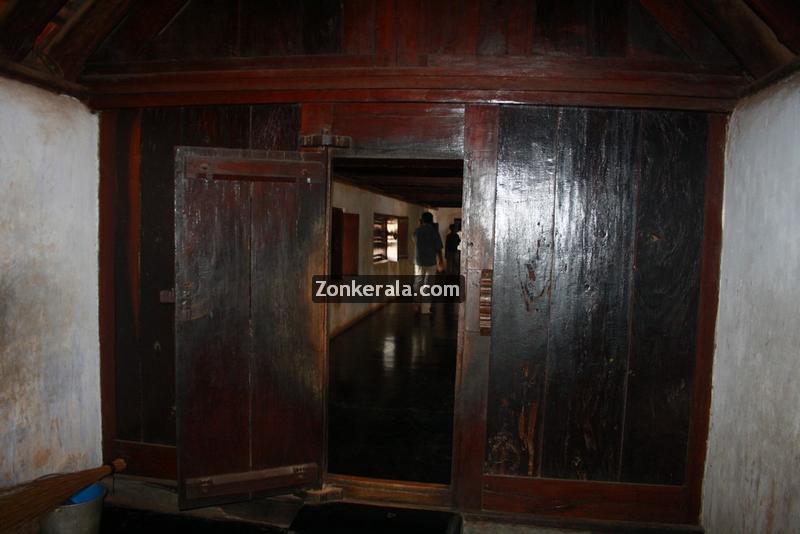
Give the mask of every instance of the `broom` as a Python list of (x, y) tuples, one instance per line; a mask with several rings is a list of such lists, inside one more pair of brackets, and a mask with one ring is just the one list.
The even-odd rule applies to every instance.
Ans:
[(121, 459), (116, 459), (109, 464), (99, 467), (74, 473), (50, 475), (19, 486), (0, 495), (0, 532), (5, 532), (22, 523), (31, 520), (55, 507), (79, 491), (108, 475), (125, 469), (126, 465), (125, 461)]

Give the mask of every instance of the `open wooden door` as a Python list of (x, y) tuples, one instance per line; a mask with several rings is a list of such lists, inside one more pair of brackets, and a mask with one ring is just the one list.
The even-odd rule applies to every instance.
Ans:
[(327, 272), (327, 226), (328, 156), (326, 152), (279, 152), (179, 147), (176, 152), (175, 221), (177, 424), (179, 505), (182, 509), (247, 499), (254, 494), (320, 486), (324, 451), (324, 367), (327, 348), (325, 306), (311, 302), (311, 276)]

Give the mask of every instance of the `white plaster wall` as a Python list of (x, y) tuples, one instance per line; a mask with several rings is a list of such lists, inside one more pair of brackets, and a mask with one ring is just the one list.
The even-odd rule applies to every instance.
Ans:
[(98, 121), (83, 104), (69, 97), (59, 96), (16, 82), (0, 78), (0, 488), (52, 473), (96, 466), (101, 462), (101, 429), (99, 379), (98, 291)]
[(726, 151), (721, 280), (713, 380), (712, 411), (704, 491), (703, 523), (709, 534), (800, 533), (800, 74), (796, 76), (741, 102), (731, 117)]
[[(423, 207), (358, 188), (339, 182), (333, 182), (331, 199), (333, 207), (340, 208), (346, 213), (359, 213), (359, 275), (413, 275), (414, 248), (412, 236), (422, 213), (426, 211)], [(374, 263), (372, 259), (373, 218), (375, 213), (405, 217), (409, 217), (408, 259), (402, 259), (397, 262)], [(381, 307), (379, 303), (330, 303), (328, 310), (328, 332), (334, 334), (375, 308)]]

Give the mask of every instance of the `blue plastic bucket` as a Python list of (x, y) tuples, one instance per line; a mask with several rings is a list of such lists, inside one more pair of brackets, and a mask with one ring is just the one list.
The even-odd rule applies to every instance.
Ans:
[(85, 488), (72, 496), (67, 501), (50, 512), (43, 518), (40, 524), (42, 534), (98, 534), (100, 530), (100, 525), (104, 498), (107, 490), (102, 483), (95, 483)]

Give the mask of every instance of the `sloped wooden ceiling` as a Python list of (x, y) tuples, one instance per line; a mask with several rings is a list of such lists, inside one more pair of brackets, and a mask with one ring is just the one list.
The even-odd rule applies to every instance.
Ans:
[[(0, 70), (43, 83), (100, 94), (119, 88), (120, 77), (160, 73), (283, 69), (428, 68), (452, 77), (455, 69), (483, 69), (490, 79), (483, 84), (499, 86), (511, 75), (529, 80), (519, 90), (553, 90), (535, 79), (550, 76), (553, 81), (596, 68), (598, 80), (610, 72), (682, 72), (695, 75), (690, 82), (708, 86), (708, 95), (726, 99), (739, 87), (791, 63), (800, 51), (800, 3), (792, 0), (470, 0), (456, 2), (413, 0), (303, 0), (276, 2), (253, 0), (0, 0)], [(481, 88), (477, 80), (440, 82), (464, 89)], [(187, 89), (173, 80), (189, 78), (169, 78), (172, 92)], [(692, 93), (681, 88), (675, 94)], [(712, 76), (729, 76), (725, 81)], [(607, 91), (621, 91), (617, 85)]]

